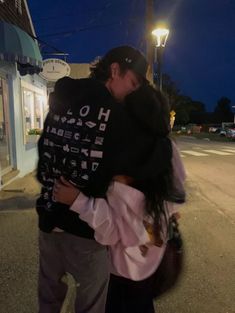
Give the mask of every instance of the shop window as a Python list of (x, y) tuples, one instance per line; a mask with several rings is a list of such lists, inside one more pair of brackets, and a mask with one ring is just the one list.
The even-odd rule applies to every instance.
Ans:
[(33, 116), (34, 112), (33, 105), (34, 107), (34, 96), (33, 92), (27, 90), (23, 90), (23, 98), (24, 110), (25, 126), (26, 134), (28, 134), (28, 133), (34, 126)]
[(42, 131), (44, 119), (47, 112), (45, 108), (45, 96), (36, 92), (26, 88), (22, 88), (23, 98), (22, 96), (23, 104), (24, 127), (24, 131), (25, 143), (36, 142), (40, 135)]
[(35, 128), (41, 130), (43, 127), (43, 117), (44, 119), (43, 112), (43, 96), (38, 94), (35, 94), (35, 124)]

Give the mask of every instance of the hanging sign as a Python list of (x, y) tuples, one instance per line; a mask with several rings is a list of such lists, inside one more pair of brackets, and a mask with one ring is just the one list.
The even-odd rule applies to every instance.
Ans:
[(69, 76), (70, 74), (70, 68), (69, 64), (64, 61), (60, 59), (50, 58), (51, 59), (47, 59), (43, 60), (43, 70), (39, 75), (43, 78), (49, 81), (56, 81), (61, 78), (65, 76)]

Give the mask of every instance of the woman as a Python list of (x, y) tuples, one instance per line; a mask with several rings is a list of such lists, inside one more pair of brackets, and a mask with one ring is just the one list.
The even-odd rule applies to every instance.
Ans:
[(127, 97), (125, 106), (129, 128), (127, 133), (128, 143), (121, 145), (120, 164), (114, 171), (114, 176), (109, 186), (105, 199), (88, 197), (62, 178), (56, 185), (54, 189), (55, 200), (69, 205), (71, 210), (79, 213), (80, 218), (88, 223), (95, 231), (95, 238), (99, 243), (109, 246), (111, 261), (111, 276), (106, 309), (106, 313), (140, 313), (145, 312), (150, 313), (154, 312), (152, 291), (153, 275), (161, 261), (168, 237), (168, 223), (169, 217), (177, 212), (177, 203), (182, 203), (185, 199), (183, 184), (185, 177), (184, 169), (176, 146), (168, 139), (169, 129), (169, 109), (165, 100), (159, 91), (148, 85), (140, 88)]

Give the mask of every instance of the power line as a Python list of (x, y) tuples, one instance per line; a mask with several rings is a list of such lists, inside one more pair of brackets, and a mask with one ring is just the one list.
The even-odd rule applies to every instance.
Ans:
[[(40, 35), (37, 37), (33, 37), (33, 38), (38, 40), (43, 45), (51, 48), (55, 51), (61, 54), (65, 54), (65, 52), (59, 49), (45, 41), (40, 38), (44, 38), (57, 36), (61, 36), (61, 35), (65, 37), (67, 36), (71, 36), (77, 33), (84, 31), (88, 31), (101, 28), (107, 28), (111, 26), (120, 25), (124, 23), (121, 21), (111, 23), (103, 24), (92, 25), (97, 19), (100, 19), (103, 14), (105, 10), (111, 6), (111, 2), (109, 1), (108, 1), (105, 6), (102, 7), (97, 14), (98, 16), (89, 21), (87, 26), (73, 29), (71, 30), (64, 31), (53, 33), (48, 34)], [(131, 18), (126, 21), (138, 22), (138, 18), (136, 19)], [(89, 10), (92, 11), (97, 11), (97, 9), (93, 9), (95, 10)], [(69, 14), (66, 16), (74, 16)], [(50, 18), (44, 18), (44, 20), (45, 20)], [(117, 3), (120, 4), (121, 0)], [(90, 26), (89, 24), (90, 22), (91, 24)], [(126, 4), (126, 1), (122, 1), (125, 2)], [(138, 2), (136, 1), (135, 1), (133, 2)], [(58, 17), (59, 16), (55, 17), (58, 18)]]
[(44, 45), (49, 47), (53, 49), (55, 51), (61, 54), (66, 54), (64, 51), (60, 50), (57, 48), (42, 40), (38, 37), (34, 36), (30, 34), (29, 35), (29, 36), (38, 41), (40, 42), (38, 43), (44, 44)]
[(104, 9), (106, 9), (106, 6), (103, 6), (105, 7), (94, 9), (88, 9), (89, 12), (82, 12), (69, 14), (65, 14), (53, 16), (39, 18), (37, 19), (33, 19), (34, 23), (35, 23), (43, 21), (51, 20), (60, 18), (61, 17), (77, 17), (79, 15), (83, 15), (81, 16), (92, 14), (95, 12), (98, 12)]
[(116, 23), (112, 23), (100, 25), (88, 26), (89, 27), (74, 28), (76, 29), (60, 32), (48, 34), (42, 35), (38, 36), (42, 38), (49, 37), (64, 35), (72, 35), (79, 32), (91, 30), (99, 28), (104, 28), (116, 25), (120, 25), (123, 23), (119, 22), (114, 22)]
[(33, 19), (34, 23), (37, 22), (49, 20), (57, 19), (61, 17), (77, 17), (79, 15), (83, 15), (81, 16), (92, 14), (95, 12), (99, 12), (105, 10), (110, 7), (122, 7), (118, 5), (122, 2), (126, 3), (126, 0), (122, 0), (124, 1), (119, 1), (116, 5), (112, 5), (110, 0), (104, 6), (100, 8), (86, 9), (85, 11), (77, 13), (67, 14), (52, 16), (39, 18)]

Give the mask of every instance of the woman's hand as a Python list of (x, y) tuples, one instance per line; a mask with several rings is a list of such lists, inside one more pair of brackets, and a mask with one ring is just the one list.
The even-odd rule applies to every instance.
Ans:
[(56, 182), (53, 189), (53, 197), (56, 202), (59, 202), (71, 206), (75, 200), (78, 196), (80, 192), (80, 190), (79, 189), (75, 187), (63, 177), (61, 176), (59, 180), (56, 180)]

